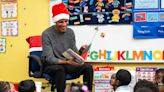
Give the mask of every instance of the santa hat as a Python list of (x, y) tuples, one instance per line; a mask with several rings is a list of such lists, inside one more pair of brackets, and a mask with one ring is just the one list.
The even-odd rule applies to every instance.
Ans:
[(52, 7), (52, 12), (53, 16), (52, 19), (54, 23), (62, 19), (68, 19), (69, 21), (69, 12), (66, 7), (64, 3), (62, 2), (59, 3), (59, 2)]

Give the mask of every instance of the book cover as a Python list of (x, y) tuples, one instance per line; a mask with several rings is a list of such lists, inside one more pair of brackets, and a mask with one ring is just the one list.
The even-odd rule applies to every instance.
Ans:
[(68, 59), (74, 59), (77, 63), (82, 64), (84, 64), (85, 60), (79, 55), (71, 49), (67, 49), (69, 50), (66, 50), (63, 54), (64, 57)]

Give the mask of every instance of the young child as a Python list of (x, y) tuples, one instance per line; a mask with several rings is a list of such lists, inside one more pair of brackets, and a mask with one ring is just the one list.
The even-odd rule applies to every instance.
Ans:
[(124, 69), (121, 69), (117, 71), (116, 76), (116, 83), (117, 81), (116, 85), (117, 83), (117, 87), (115, 91), (116, 92), (131, 92), (131, 88), (128, 86), (130, 83), (132, 78), (130, 72), (129, 71)]
[(140, 88), (139, 88), (135, 91), (133, 92), (153, 92), (151, 89), (144, 87)]
[(160, 82), (161, 84), (164, 76), (164, 69), (158, 69), (157, 71), (156, 69), (155, 78), (155, 84), (157, 84), (157, 86)]
[(113, 88), (112, 92), (114, 92), (115, 91), (117, 87), (116, 80), (116, 74), (112, 74), (110, 81), (110, 85), (113, 87), (112, 90)]
[(8, 92), (10, 89), (7, 83), (3, 81), (0, 81), (0, 92)]
[(17, 91), (14, 86), (13, 83), (6, 82), (2, 81), (0, 81), (0, 92), (17, 92)]
[(87, 86), (82, 84), (79, 82), (77, 83), (71, 83), (71, 85), (66, 87), (65, 92), (89, 92), (88, 87)]
[[(134, 92), (136, 92), (137, 89), (142, 88), (147, 88), (152, 90), (152, 92), (159, 92), (158, 86), (152, 82), (147, 80), (141, 80), (137, 82), (134, 88)], [(145, 90), (144, 92), (146, 92)]]
[(18, 91), (21, 92), (33, 92), (37, 89), (36, 88), (35, 84), (33, 80), (25, 80), (21, 81), (18, 85)]

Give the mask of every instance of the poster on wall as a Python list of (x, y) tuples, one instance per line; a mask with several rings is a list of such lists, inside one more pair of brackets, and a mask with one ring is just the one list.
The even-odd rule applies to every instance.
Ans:
[[(72, 25), (80, 25), (101, 24), (131, 24), (132, 18), (132, 0), (75, 0), (63, 0), (63, 1), (66, 5), (70, 13), (70, 17), (69, 24)], [(53, 3), (56, 1), (50, 1), (50, 13), (53, 5)]]
[(133, 38), (143, 39), (146, 38), (164, 38), (164, 1), (162, 0), (134, 0), (134, 5), (133, 12), (134, 10), (133, 17)]
[(6, 52), (6, 39), (4, 38), (0, 38), (0, 53), (2, 53)]
[(112, 86), (110, 84), (110, 80), (112, 75), (115, 73), (114, 68), (115, 67), (109, 66), (104, 66), (102, 67), (95, 67), (94, 72), (94, 80), (95, 88), (95, 92), (112, 92)]
[(134, 0), (135, 5), (134, 8), (137, 9), (157, 9), (158, 7), (158, 0)]
[(155, 73), (157, 69), (158, 68), (148, 67), (137, 67), (136, 70), (136, 79), (137, 81), (145, 79), (146, 80), (154, 82), (152, 81), (154, 81)]
[(8, 4), (1, 4), (1, 10), (2, 16), (0, 17), (5, 18), (17, 18), (17, 3), (12, 3)]
[(164, 9), (164, 1), (162, 0), (161, 1), (161, 8)]
[(18, 0), (1, 0), (1, 2), (16, 2)]
[(18, 21), (17, 20), (13, 20), (11, 21), (2, 21), (1, 24), (2, 25), (1, 34), (3, 36), (18, 36)]

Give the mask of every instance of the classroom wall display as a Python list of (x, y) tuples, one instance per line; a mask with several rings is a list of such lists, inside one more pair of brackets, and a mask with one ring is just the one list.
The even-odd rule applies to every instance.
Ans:
[(133, 0), (134, 5), (133, 12), (134, 10), (133, 17), (133, 38), (142, 38), (140, 39), (145, 38), (164, 38), (164, 1), (162, 0)]
[(93, 92), (112, 92), (112, 86), (110, 84), (110, 80), (113, 74), (115, 74), (114, 67), (112, 66), (105, 66), (101, 67), (95, 67), (94, 70), (94, 77), (95, 91)]
[(0, 38), (0, 53), (2, 53), (6, 52), (6, 38)]
[[(146, 40), (148, 39), (139, 40), (133, 39), (132, 35), (130, 34), (133, 34), (133, 26), (129, 25), (114, 25), (94, 26), (90, 26), (85, 25), (81, 26), (68, 26), (74, 30), (76, 37), (76, 43), (78, 48), (85, 44), (89, 45), (91, 43), (90, 49), (88, 55), (86, 59), (87, 62), (99, 62), (104, 63), (102, 62), (117, 63), (163, 63), (164, 61), (164, 51), (163, 47), (164, 43), (162, 43), (164, 40), (164, 39), (154, 39)], [(98, 26), (99, 31), (96, 31), (95, 28), (97, 28)]]
[[(131, 24), (132, 18), (132, 0), (63, 0), (63, 1), (66, 5), (67, 6), (69, 11), (70, 11), (70, 17), (69, 24), (72, 25), (82, 25), (99, 24)], [(56, 2), (54, 1), (50, 1), (50, 11), (51, 13), (51, 8), (53, 4), (51, 4)]]
[(17, 3), (12, 3), (8, 4), (4, 3), (6, 4), (1, 4), (1, 8), (2, 16), (0, 17), (5, 18), (16, 18), (17, 16)]
[[(90, 43), (92, 43), (88, 55), (86, 59), (86, 62), (97, 62), (101, 63), (105, 62), (114, 63), (163, 63), (164, 61), (164, 52), (163, 47), (164, 43), (161, 43), (164, 39), (159, 39), (143, 40), (139, 40), (133, 39), (132, 35), (133, 33), (133, 26), (131, 25), (85, 25), (78, 25), (74, 26), (70, 25), (68, 27), (73, 29), (75, 34), (76, 40), (76, 44), (78, 49), (83, 45), (85, 44), (90, 45)], [(56, 0), (51, 0), (50, 2), (50, 6), (54, 5)], [(50, 26), (54, 25), (53, 24), (53, 23), (50, 19), (51, 23)], [(94, 29), (98, 27), (99, 31)], [(66, 0), (62, 2), (68, 2), (68, 0)], [(50, 13), (50, 16), (52, 16), (52, 13)], [(51, 7), (50, 10), (51, 12)]]
[(87, 60), (88, 58), (90, 61), (99, 60), (104, 60), (113, 62), (115, 61), (119, 62), (120, 61), (127, 62), (132, 61), (136, 62), (134, 61), (146, 62), (155, 61), (153, 62), (162, 61), (164, 60), (164, 51), (158, 50), (134, 50), (130, 51), (126, 50), (121, 50), (115, 51), (104, 49), (106, 50), (99, 49), (101, 50), (91, 50), (88, 54)]
[(136, 81), (143, 80), (144, 79), (150, 81), (152, 81), (153, 82), (155, 78), (155, 73), (158, 68), (156, 67), (137, 67), (136, 70)]
[(18, 36), (18, 21), (16, 20), (12, 20), (10, 21), (2, 21), (1, 24), (2, 25), (1, 34), (3, 36)]

